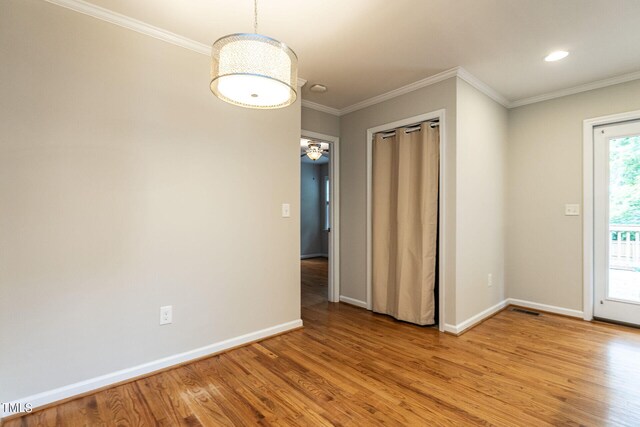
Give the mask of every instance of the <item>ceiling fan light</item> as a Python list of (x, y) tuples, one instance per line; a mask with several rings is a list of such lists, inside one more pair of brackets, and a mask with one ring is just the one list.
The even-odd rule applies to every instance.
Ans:
[(315, 161), (322, 157), (322, 149), (321, 144), (315, 143), (309, 143), (308, 146), (308, 150), (307, 148), (306, 154), (311, 160)]
[(322, 152), (318, 151), (309, 151), (305, 154), (312, 160), (315, 161), (321, 158), (322, 156)]
[(274, 39), (259, 34), (245, 33), (227, 35), (219, 39), (212, 45), (211, 81), (210, 88), (214, 95), (224, 101), (241, 107), (261, 109), (270, 109), (281, 108), (292, 104), (297, 99), (297, 56), (287, 45)]

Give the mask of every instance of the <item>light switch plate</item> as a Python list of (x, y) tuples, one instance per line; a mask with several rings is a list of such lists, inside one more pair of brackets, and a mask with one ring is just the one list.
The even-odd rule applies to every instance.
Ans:
[(565, 207), (565, 215), (568, 216), (579, 216), (580, 214), (580, 205), (578, 204), (566, 204)]
[(283, 218), (287, 218), (291, 216), (290, 209), (290, 204), (287, 203), (283, 203), (282, 206), (282, 216)]

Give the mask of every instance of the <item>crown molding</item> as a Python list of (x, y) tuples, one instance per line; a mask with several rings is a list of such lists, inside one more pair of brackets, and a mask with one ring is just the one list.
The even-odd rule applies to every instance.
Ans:
[[(44, 0), (44, 1), (78, 12), (119, 26), (166, 42), (195, 52), (207, 56), (211, 56), (211, 48), (210, 46), (182, 36), (113, 11), (90, 3), (83, 0)], [(298, 78), (297, 83), (298, 87), (304, 86), (307, 81), (302, 78)]]
[(456, 76), (458, 68), (453, 68), (417, 81), (401, 87), (365, 100), (344, 108), (340, 110), (340, 115), (344, 115), (385, 101), (414, 91), (421, 88), (431, 85)]
[(78, 12), (152, 37), (193, 51), (202, 54), (207, 55), (211, 55), (211, 47), (204, 44), (165, 30), (127, 16), (87, 2), (82, 0), (44, 0), (44, 1)]
[(575, 94), (627, 82), (640, 79), (640, 71), (626, 74), (581, 85), (548, 93), (540, 95), (509, 102), (509, 108), (513, 108), (549, 100)]
[(508, 100), (460, 66), (450, 69), (390, 91), (359, 102), (342, 109), (338, 109), (312, 102), (303, 100), (303, 106), (309, 108), (338, 116), (344, 115), (388, 100), (440, 82), (453, 77), (458, 77), (462, 79), (497, 102), (506, 107), (509, 105)]
[(338, 109), (330, 107), (320, 104), (307, 100), (302, 99), (302, 106), (308, 108), (312, 109), (333, 115), (337, 116), (341, 116), (341, 111)]
[(344, 115), (410, 92), (439, 82), (452, 77), (457, 76), (498, 103), (509, 109), (571, 95), (640, 79), (640, 71), (626, 74), (581, 85), (544, 94), (513, 101), (508, 100), (462, 67), (456, 67), (389, 92), (376, 96), (341, 109), (336, 109), (319, 104), (303, 100), (303, 106), (339, 116)]
[[(513, 101), (509, 101), (483, 82), (461, 67), (456, 67), (426, 78), (340, 109), (330, 107), (310, 101), (302, 100), (302, 106), (337, 116), (341, 116), (442, 81), (455, 76), (460, 78), (505, 107), (513, 108), (614, 85), (640, 79), (640, 71), (626, 74), (544, 94)], [(209, 56), (211, 51), (210, 46), (102, 7), (95, 5), (83, 0), (43, 0), (45, 1), (122, 27), (204, 55)], [(297, 82), (299, 88), (306, 84), (306, 79), (299, 78)]]
[(510, 103), (507, 99), (492, 88), (480, 80), (470, 73), (465, 69), (461, 67), (457, 67), (457, 76), (475, 88), (506, 108), (510, 108)]

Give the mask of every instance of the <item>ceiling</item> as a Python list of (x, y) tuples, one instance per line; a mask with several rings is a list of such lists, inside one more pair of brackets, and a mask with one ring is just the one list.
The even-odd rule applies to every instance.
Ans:
[[(299, 76), (309, 81), (303, 90), (304, 99), (338, 109), (345, 107), (460, 65), (510, 101), (514, 101), (640, 70), (640, 31), (636, 30), (640, 13), (640, 0), (304, 0), (259, 0), (259, 32), (285, 42), (295, 50), (299, 58)], [(208, 45), (228, 33), (253, 31), (253, 4), (252, 0), (89, 0), (92, 3)], [(556, 63), (543, 62), (547, 53), (559, 49), (571, 51), (569, 57)], [(324, 94), (311, 93), (308, 89), (313, 83), (322, 83), (330, 89)]]

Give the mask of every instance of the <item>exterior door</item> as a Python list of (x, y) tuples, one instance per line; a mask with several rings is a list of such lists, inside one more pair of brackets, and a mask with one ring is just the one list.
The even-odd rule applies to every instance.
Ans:
[(595, 281), (594, 298), (594, 317), (640, 326), (640, 121), (634, 121), (594, 128), (594, 277)]

